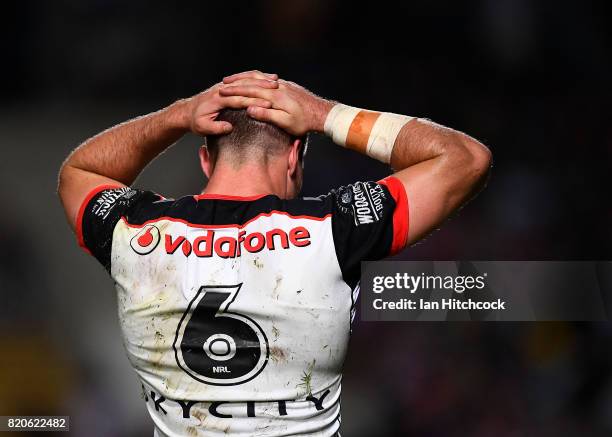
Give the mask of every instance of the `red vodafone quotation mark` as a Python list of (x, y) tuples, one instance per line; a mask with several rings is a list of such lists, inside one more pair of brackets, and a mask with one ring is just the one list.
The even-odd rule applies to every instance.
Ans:
[(154, 225), (146, 225), (130, 240), (130, 245), (135, 252), (141, 255), (145, 255), (151, 253), (157, 246), (161, 240), (160, 236), (160, 232), (158, 228)]
[(142, 247), (146, 247), (150, 245), (153, 241), (154, 238), (152, 234), (152, 228), (147, 228), (145, 233), (141, 235), (140, 236), (137, 241), (138, 245)]

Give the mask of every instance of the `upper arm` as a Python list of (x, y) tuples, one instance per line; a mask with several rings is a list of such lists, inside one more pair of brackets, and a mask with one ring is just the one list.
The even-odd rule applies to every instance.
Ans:
[(433, 160), (429, 160), (415, 165), (395, 173), (394, 177), (402, 183), (409, 201), (407, 212), (410, 218), (410, 231), (407, 237), (407, 245), (413, 244), (427, 235), (446, 219), (453, 209), (453, 203), (450, 198), (448, 187), (440, 179), (445, 178), (438, 168), (438, 163)]
[(60, 171), (58, 191), (68, 222), (72, 229), (76, 231), (78, 227), (78, 219), (79, 211), (92, 191), (96, 188), (102, 186), (113, 187), (120, 188), (126, 186), (122, 183), (110, 178), (93, 173), (65, 164)]
[(491, 156), (489, 150), (481, 144), (463, 134), (456, 132), (456, 138), (457, 144), (443, 156), (440, 156), (412, 165), (392, 175), (402, 183), (409, 199), (408, 213), (410, 217), (410, 231), (408, 235), (407, 245), (413, 244), (426, 236), (435, 229), (474, 194), (490, 165)]

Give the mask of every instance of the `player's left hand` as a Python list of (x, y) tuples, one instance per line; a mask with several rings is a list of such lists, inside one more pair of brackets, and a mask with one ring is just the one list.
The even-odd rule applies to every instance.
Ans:
[(278, 79), (278, 88), (268, 89), (240, 82), (232, 77), (223, 79), (226, 86), (222, 87), (219, 91), (222, 96), (233, 97), (256, 98), (263, 99), (272, 103), (272, 107), (257, 105), (249, 106), (248, 112), (251, 117), (258, 120), (272, 123), (291, 134), (299, 137), (310, 131), (323, 132), (324, 123), (327, 116), (334, 103), (315, 95), (306, 89), (292, 82)]
[[(240, 96), (224, 96), (219, 91), (228, 85), (219, 83), (206, 90), (188, 99), (186, 108), (187, 126), (192, 132), (202, 136), (209, 135), (218, 135), (228, 133), (232, 130), (231, 123), (215, 120), (221, 110), (225, 108), (244, 109), (249, 107), (272, 108), (272, 103), (264, 98)], [(249, 71), (230, 76), (235, 84), (265, 90), (277, 89), (279, 85), (277, 80), (278, 76), (274, 74), (268, 74), (257, 71)]]

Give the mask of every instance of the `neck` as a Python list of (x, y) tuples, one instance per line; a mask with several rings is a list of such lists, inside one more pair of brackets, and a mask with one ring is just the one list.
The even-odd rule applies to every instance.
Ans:
[(272, 194), (284, 199), (287, 195), (287, 185), (283, 172), (273, 166), (265, 166), (244, 164), (237, 168), (227, 163), (221, 162), (217, 162), (208, 182), (202, 194), (213, 195), (227, 195), (243, 197), (247, 197)]

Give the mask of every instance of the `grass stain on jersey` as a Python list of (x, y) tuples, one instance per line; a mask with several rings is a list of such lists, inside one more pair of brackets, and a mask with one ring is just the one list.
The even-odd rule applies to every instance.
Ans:
[(264, 264), (256, 257), (253, 261), (254, 266), (259, 269), (262, 269), (264, 266)]
[(296, 386), (303, 389), (307, 395), (312, 395), (312, 374), (314, 367), (316, 363), (316, 359), (313, 359), (313, 362), (308, 366), (308, 370), (303, 372), (301, 379), (301, 383)]

